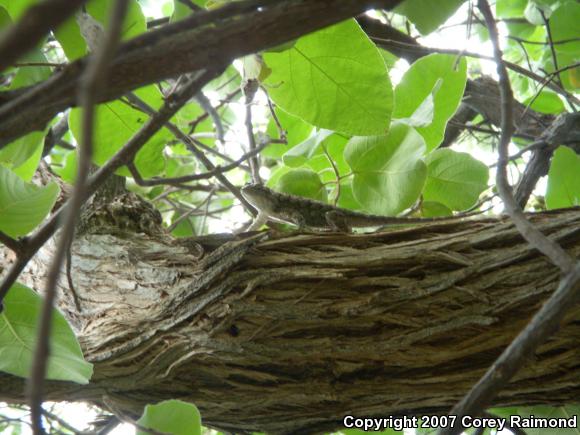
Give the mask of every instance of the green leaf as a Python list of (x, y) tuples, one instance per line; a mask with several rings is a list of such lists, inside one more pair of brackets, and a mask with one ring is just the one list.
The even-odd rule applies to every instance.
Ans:
[(550, 26), (552, 34), (552, 38), (554, 42), (569, 40), (573, 40), (568, 42), (554, 45), (555, 50), (559, 53), (566, 53), (576, 57), (576, 63), (579, 59), (580, 47), (580, 5), (576, 2), (567, 2), (558, 7), (553, 13), (550, 18)]
[(0, 5), (4, 7), (7, 11), (12, 19), (13, 22), (15, 22), (19, 19), (21, 14), (27, 9), (38, 2), (38, 0), (21, 0), (17, 1), (13, 0), (0, 0)]
[[(38, 153), (38, 149), (42, 147), (44, 136), (44, 131), (35, 131), (19, 138), (0, 150), (0, 161), (6, 166), (10, 168), (17, 168), (30, 160), (32, 156)], [(12, 81), (9, 89), (12, 90), (35, 84), (48, 78), (51, 73), (49, 67), (19, 67)], [(39, 49), (34, 49), (20, 60), (24, 62), (47, 62), (46, 58)]]
[(425, 151), (425, 143), (422, 137), (412, 128), (403, 124), (394, 123), (387, 136), (359, 137), (354, 137), (349, 141), (345, 150), (345, 159), (350, 166), (354, 174), (352, 185), (354, 196), (364, 209), (377, 214), (391, 215), (398, 213), (412, 205), (418, 198), (424, 185), (426, 170), (425, 164), (421, 159)]
[(23, 236), (32, 230), (45, 218), (52, 208), (60, 191), (58, 185), (53, 182), (43, 187), (39, 187), (25, 182), (12, 172), (6, 168), (0, 166), (0, 230), (12, 237), (18, 237)]
[[(139, 130), (148, 119), (147, 115), (118, 100), (98, 105), (96, 109), (95, 118), (94, 150), (93, 161), (98, 165), (102, 165), (109, 159)], [(161, 173), (165, 166), (165, 162), (162, 151), (169, 137), (167, 130), (162, 129), (153, 136), (141, 149), (136, 156), (135, 163), (142, 177), (147, 178)], [(71, 130), (78, 142), (81, 134), (81, 109), (73, 108), (70, 114), (69, 123)], [(140, 90), (136, 93), (156, 109), (157, 104), (151, 104), (156, 98), (160, 101), (157, 90), (150, 86)], [(128, 171), (122, 170), (122, 175), (129, 175)]]
[(439, 202), (431, 201), (423, 201), (421, 205), (421, 215), (424, 217), (435, 217), (452, 216), (452, 210), (447, 207)]
[(412, 127), (426, 127), (432, 124), (434, 115), (434, 96), (437, 92), (441, 85), (442, 82), (440, 78), (436, 83), (433, 89), (427, 96), (425, 99), (418, 107), (409, 118), (402, 118), (398, 120), (408, 125)]
[(398, 119), (412, 118), (416, 112), (423, 113), (425, 108), (420, 107), (432, 95), (434, 113), (432, 122), (428, 126), (416, 128), (425, 140), (428, 151), (435, 148), (442, 142), (447, 122), (455, 112), (462, 98), (466, 82), (466, 63), (464, 57), (457, 62), (456, 56), (433, 54), (415, 61), (395, 89), (395, 109), (392, 117)]
[(306, 163), (314, 154), (318, 150), (321, 143), (334, 132), (333, 131), (324, 129), (313, 132), (311, 136), (285, 153), (282, 158), (284, 163), (288, 166), (293, 167), (298, 167)]
[[(147, 405), (143, 414), (137, 422), (140, 426), (173, 435), (201, 435), (201, 417), (199, 412), (195, 405), (178, 400), (167, 400), (154, 405)], [(137, 435), (146, 435), (148, 432), (137, 430)]]
[(522, 103), (527, 106), (531, 102), (530, 108), (538, 112), (549, 114), (558, 114), (564, 112), (565, 110), (564, 104), (557, 94), (553, 92), (544, 90), (536, 98), (530, 97), (528, 98)]
[[(262, 151), (261, 155), (266, 157), (275, 158), (279, 158), (288, 150), (308, 138), (314, 127), (301, 119), (290, 114), (276, 107), (275, 112), (282, 128), (286, 133), (287, 144), (272, 144)], [(280, 133), (273, 118), (271, 118), (266, 132), (271, 138), (280, 139)]]
[[(5, 300), (4, 310), (0, 315), (0, 362), (0, 371), (6, 372), (16, 376), (25, 377), (29, 375), (32, 362), (37, 334), (37, 322), (41, 315), (42, 299), (39, 295), (26, 286), (16, 283), (11, 288)], [(73, 331), (61, 313), (53, 308), (52, 325), (50, 340), (50, 353), (46, 379), (69, 381), (87, 385), (92, 375), (92, 365), (84, 360), (80, 346)]]
[(21, 166), (39, 152), (38, 151), (42, 152), (42, 148), (44, 136), (44, 132), (34, 131), (17, 139), (0, 150), (0, 162), (5, 166), (13, 169)]
[[(72, 61), (87, 54), (87, 46), (80, 33), (79, 27), (74, 16), (60, 26), (55, 32), (55, 37), (61, 45), (68, 59)], [(125, 40), (132, 38), (146, 31), (146, 21), (139, 5), (136, 0), (131, 0), (125, 17), (123, 22), (122, 33), (122, 39)], [(101, 23), (105, 23), (109, 16), (109, 9), (113, 4), (113, 0), (90, 0), (86, 6), (87, 11), (93, 18)]]
[(470, 156), (469, 154), (457, 152), (447, 149), (433, 151), (427, 158), (427, 180), (423, 194), (425, 200), (438, 202), (453, 210), (464, 210), (474, 205), (482, 192), (486, 189), (489, 176), (489, 171), (486, 165)]
[(499, 18), (521, 18), (528, 2), (527, 0), (496, 0), (496, 16)]
[(560, 146), (554, 153), (548, 175), (548, 180), (545, 200), (548, 209), (576, 206), (580, 205), (580, 184), (579, 180), (580, 168), (580, 157), (571, 148), (564, 146)]
[(280, 53), (264, 53), (264, 59), (272, 72), (266, 83), (271, 97), (283, 109), (318, 127), (353, 134), (363, 135), (384, 134), (388, 129), (393, 105), (391, 84), (384, 61), (378, 50), (354, 20), (349, 20), (300, 38), (292, 48)]
[(435, 30), (452, 16), (459, 7), (465, 0), (439, 0), (435, 1), (429, 0), (406, 0), (395, 8), (394, 11), (407, 17), (417, 28), (423, 35), (428, 34)]
[(317, 173), (307, 169), (294, 169), (285, 173), (278, 179), (275, 190), (324, 202), (327, 202), (327, 192), (325, 187), (319, 177)]
[[(4, 7), (0, 6), (0, 31), (12, 24), (12, 20), (8, 12)], [(2, 3), (0, 0), (0, 4)]]
[(30, 157), (17, 167), (13, 168), (13, 172), (25, 181), (30, 181), (33, 177), (36, 172), (39, 163), (42, 157), (44, 140), (42, 138), (39, 143), (35, 150)]

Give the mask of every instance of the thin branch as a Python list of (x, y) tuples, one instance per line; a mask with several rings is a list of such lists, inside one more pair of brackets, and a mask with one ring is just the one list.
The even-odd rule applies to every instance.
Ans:
[(48, 419), (56, 421), (59, 425), (76, 435), (88, 435), (91, 433), (83, 431), (82, 431), (75, 428), (70, 424), (66, 421), (61, 418), (57, 415), (43, 408), (42, 411), (43, 413)]
[[(234, 59), (295, 39), (305, 34), (336, 23), (375, 7), (392, 9), (402, 0), (284, 0), (230, 2), (225, 6), (209, 11), (202, 11), (184, 19), (142, 34), (123, 45), (115, 59), (108, 85), (100, 94), (100, 102), (119, 98), (130, 90), (168, 78), (217, 65), (227, 65)], [(0, 93), (0, 148), (11, 141), (31, 131), (42, 129), (55, 115), (76, 104), (74, 92), (80, 74), (86, 66), (86, 59), (82, 58), (69, 64), (61, 71), (45, 81), (30, 87)]]
[(490, 7), (486, 0), (478, 0), (478, 6), (485, 19), (494, 49), (500, 84), (502, 125), (496, 183), (507, 212), (522, 235), (531, 245), (545, 254), (566, 273), (557, 290), (535, 315), (525, 328), (505, 350), (467, 395), (451, 410), (450, 415), (457, 415), (457, 423), (454, 427), (441, 430), (438, 434), (457, 434), (462, 432), (461, 420), (464, 415), (479, 415), (487, 406), (500, 389), (504, 387), (525, 361), (546, 338), (558, 329), (559, 325), (567, 310), (576, 303), (580, 296), (580, 263), (576, 264), (561, 247), (547, 238), (528, 222), (515, 200), (510, 186), (507, 180), (507, 150), (514, 129), (512, 117), (513, 113), (512, 109), (513, 97), (506, 66), (501, 62), (502, 53), (499, 44), (499, 36)]
[[(246, 133), (247, 135), (250, 152), (255, 151), (257, 147), (253, 131), (252, 116), (252, 111), (251, 102), (246, 102), (245, 121)], [(261, 179), (259, 171), (260, 167), (260, 161), (258, 157), (256, 152), (255, 152), (249, 160), (250, 169), (253, 182), (261, 184)]]
[[(556, 52), (554, 47), (551, 29), (549, 21), (544, 12), (539, 7), (539, 11), (545, 26), (548, 40), (548, 46), (549, 46), (553, 64), (554, 64), (554, 68), (557, 72), (559, 68), (558, 63)], [(557, 82), (560, 87), (563, 87), (559, 73), (556, 73), (555, 77)]]
[(52, 311), (61, 270), (67, 251), (72, 241), (76, 222), (87, 194), (87, 183), (92, 157), (95, 107), (100, 89), (104, 84), (107, 76), (107, 71), (115, 53), (121, 34), (122, 25), (128, 6), (129, 0), (117, 0), (111, 10), (110, 25), (105, 34), (102, 44), (90, 60), (84, 76), (80, 82), (79, 91), (79, 98), (80, 104), (83, 109), (82, 124), (82, 135), (79, 147), (79, 154), (77, 176), (72, 196), (64, 218), (64, 228), (56, 249), (48, 274), (31, 373), (27, 387), (31, 413), (31, 420), (34, 433), (43, 433), (42, 420), (42, 405), (44, 384), (49, 354), (49, 340), (52, 323)]
[[(125, 96), (126, 98), (122, 98), (121, 101), (142, 112), (150, 116), (153, 109), (149, 106), (134, 93), (130, 92)], [(201, 148), (205, 151), (222, 159), (229, 162), (233, 162), (234, 160), (228, 156), (220, 152), (216, 149), (208, 146), (202, 142), (194, 140), (196, 139), (192, 137), (191, 138), (197, 146)], [(241, 169), (246, 170), (250, 170), (246, 167), (242, 165)], [(205, 115), (204, 120), (208, 115), (206, 111), (200, 118)], [(173, 127), (179, 129), (175, 124), (170, 123)]]
[[(380, 38), (381, 37), (370, 36), (372, 40), (378, 43), (377, 45), (382, 46), (387, 49), (391, 46), (405, 50), (413, 51), (426, 54), (435, 53), (458, 55), (494, 61), (495, 57), (468, 51), (420, 46), (415, 44), (401, 42), (396, 40)], [(545, 83), (545, 78), (514, 63), (502, 59), (501, 63), (510, 69), (539, 83)], [(576, 104), (580, 104), (580, 100), (570, 93), (561, 87), (553, 83), (547, 83), (546, 86)]]
[[(508, 161), (513, 161), (519, 159), (522, 155), (526, 153), (548, 145), (548, 144), (545, 140), (541, 139), (540, 140), (533, 142), (520, 150), (515, 154), (511, 156), (507, 157)], [(498, 161), (489, 166), (490, 168), (498, 165)]]
[(282, 126), (278, 117), (275, 111), (274, 106), (268, 93), (265, 87), (261, 87), (262, 91), (265, 93), (270, 114), (276, 126), (278, 131), (279, 139), (282, 143), (287, 143), (287, 133)]
[(494, 54), (498, 70), (501, 101), (501, 134), (498, 149), (499, 156), (496, 182), (499, 193), (504, 203), (506, 212), (512, 219), (523, 237), (534, 247), (544, 254), (565, 273), (570, 272), (574, 267), (574, 261), (559, 245), (546, 237), (527, 220), (522, 210), (514, 199), (512, 188), (509, 184), (507, 177), (508, 147), (515, 129), (513, 121), (513, 96), (506, 67), (502, 61), (502, 54), (499, 44), (499, 38), (492, 15), (486, 0), (479, 0), (479, 7), (485, 17), (490, 33), (490, 38), (494, 46)]
[[(0, 243), (4, 244), (6, 246), (11, 250), (17, 254), (21, 252), (22, 250), (22, 244), (19, 240), (14, 239), (6, 234), (4, 232), (0, 231)], [(2, 301), (0, 299), (0, 306)]]
[(190, 0), (176, 0), (180, 3), (184, 5), (190, 9), (191, 10), (195, 12), (203, 10), (204, 9), (195, 4)]
[[(548, 45), (550, 42), (540, 41), (536, 41), (526, 40), (526, 39), (511, 35), (507, 35), (507, 38), (518, 42), (519, 43), (523, 44), (538, 45)], [(552, 41), (551, 40), (551, 44), (555, 45), (566, 44), (580, 41), (580, 38), (571, 38), (567, 39), (564, 39), (556, 41)]]
[[(177, 139), (181, 141), (194, 156), (205, 166), (208, 171), (215, 171), (216, 167), (197, 146), (197, 142), (179, 129), (175, 124), (171, 123), (169, 120), (164, 121), (164, 125)], [(238, 188), (234, 186), (219, 170), (213, 174), (224, 187), (231, 192), (252, 215), (256, 215), (258, 213), (254, 209), (241, 194)], [(141, 99), (140, 106), (143, 111), (151, 116), (155, 116), (156, 111), (143, 101)]]
[[(213, 109), (217, 111), (217, 110), (222, 107), (226, 104), (232, 101), (232, 99), (241, 93), (241, 89), (237, 88), (236, 90), (231, 92), (224, 97), (216, 107)], [(206, 119), (210, 116), (207, 111), (190, 122), (189, 123), (190, 129), (189, 134), (192, 134), (199, 123), (200, 123)]]
[(127, 165), (135, 181), (138, 185), (147, 187), (161, 185), (180, 185), (188, 182), (211, 178), (237, 168), (239, 167), (241, 163), (256, 155), (269, 145), (271, 142), (265, 141), (257, 147), (241, 156), (240, 158), (225, 166), (216, 166), (210, 171), (202, 173), (178, 177), (143, 179), (140, 175), (136, 167), (133, 164)]

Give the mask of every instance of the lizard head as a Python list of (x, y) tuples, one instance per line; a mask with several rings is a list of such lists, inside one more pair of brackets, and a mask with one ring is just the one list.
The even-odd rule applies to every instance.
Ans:
[(242, 187), (241, 192), (248, 202), (260, 210), (265, 210), (269, 209), (271, 200), (270, 198), (271, 196), (270, 190), (266, 187), (260, 184), (253, 184), (249, 183)]

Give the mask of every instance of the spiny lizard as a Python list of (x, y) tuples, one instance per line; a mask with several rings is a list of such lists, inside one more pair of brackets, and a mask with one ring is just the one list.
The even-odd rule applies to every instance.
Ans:
[(333, 230), (347, 232), (353, 227), (367, 227), (393, 224), (430, 223), (459, 219), (455, 216), (430, 218), (419, 218), (393, 217), (367, 214), (333, 206), (329, 204), (293, 195), (276, 192), (262, 185), (256, 184), (249, 184), (240, 189), (243, 195), (258, 211), (258, 215), (249, 229), (254, 230), (260, 227), (269, 219), (275, 221), (297, 225), (300, 229), (307, 228), (329, 228)]

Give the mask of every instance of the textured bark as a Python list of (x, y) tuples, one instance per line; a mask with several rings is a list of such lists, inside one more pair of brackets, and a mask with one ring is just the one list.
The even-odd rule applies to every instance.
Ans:
[[(218, 235), (192, 240), (173, 241), (148, 222), (133, 219), (142, 215), (135, 204), (128, 212), (117, 204), (92, 215), (89, 231), (79, 236), (73, 246), (72, 279), (83, 311), (76, 313), (69, 289), (63, 286), (60, 307), (77, 327), (85, 356), (96, 365), (92, 383), (84, 387), (62, 382), (50, 382), (47, 387), (50, 400), (86, 400), (99, 404), (107, 403), (131, 415), (139, 415), (144, 405), (173, 397), (197, 404), (207, 425), (235, 432), (310, 433), (338, 428), (345, 413), (362, 416), (415, 415), (447, 412), (480, 376), (557, 286), (559, 274), (555, 267), (524, 242), (508, 220), (485, 219), (392, 229), (379, 233), (350, 235), (332, 234)], [(495, 405), (559, 404), (576, 402), (580, 392), (580, 306), (572, 307), (560, 331), (538, 350), (535, 357), (498, 396)], [(532, 216), (539, 229), (559, 241), (571, 255), (580, 256), (580, 209), (571, 209)], [(0, 373), (0, 400), (21, 401), (22, 380)], [(49, 250), (38, 256), (27, 277), (39, 287), (48, 259)]]

